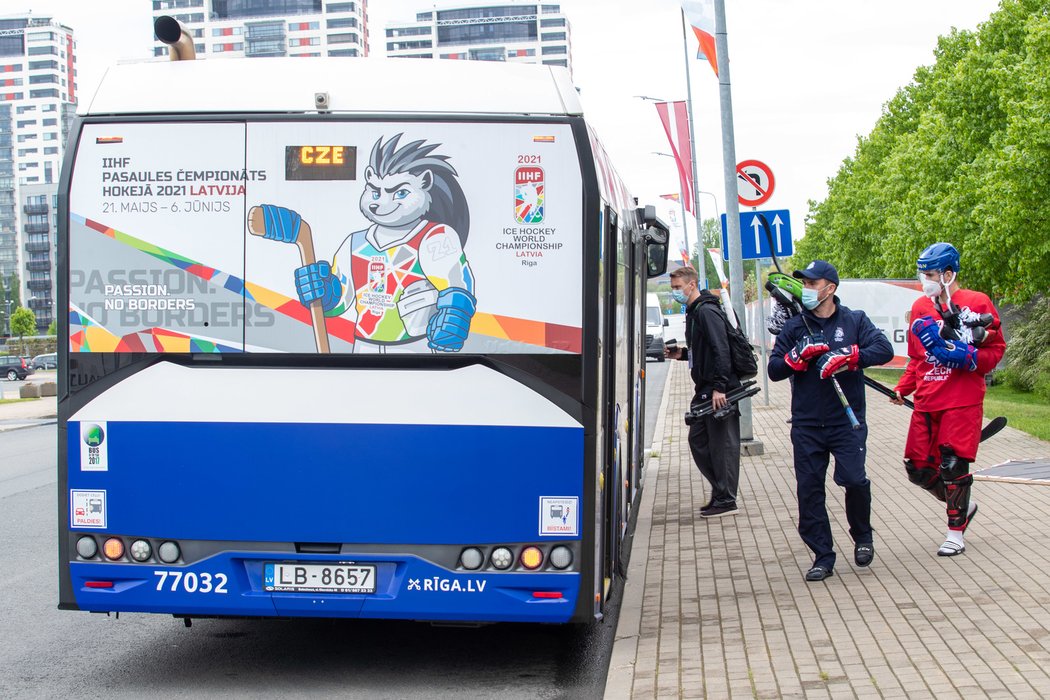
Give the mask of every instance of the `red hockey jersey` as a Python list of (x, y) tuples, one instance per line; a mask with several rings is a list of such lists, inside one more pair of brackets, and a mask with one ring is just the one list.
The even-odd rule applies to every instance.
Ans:
[[(965, 319), (972, 314), (991, 313), (995, 320), (987, 327), (988, 336), (978, 347), (976, 370), (972, 372), (965, 369), (951, 369), (933, 363), (916, 335), (908, 331), (908, 365), (896, 388), (903, 397), (915, 392), (914, 402), (917, 410), (929, 412), (974, 405), (982, 403), (986, 390), (985, 375), (997, 366), (1004, 354), (1006, 345), (1002, 332), (998, 313), (988, 296), (978, 291), (960, 289), (952, 295), (952, 301), (960, 310), (961, 317)], [(923, 316), (930, 316), (943, 326), (943, 321), (930, 298), (922, 296), (912, 304), (909, 323)], [(963, 334), (965, 341), (973, 343), (968, 332), (964, 327)]]

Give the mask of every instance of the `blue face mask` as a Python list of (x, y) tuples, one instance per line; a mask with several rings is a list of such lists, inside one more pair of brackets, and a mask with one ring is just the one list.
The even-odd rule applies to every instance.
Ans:
[(809, 288), (802, 289), (802, 297), (801, 301), (804, 307), (809, 310), (813, 310), (823, 301), (819, 295), (822, 290), (818, 290)]
[(671, 295), (672, 299), (677, 303), (681, 304), (685, 304), (687, 301), (687, 296), (684, 290), (680, 289), (671, 289)]

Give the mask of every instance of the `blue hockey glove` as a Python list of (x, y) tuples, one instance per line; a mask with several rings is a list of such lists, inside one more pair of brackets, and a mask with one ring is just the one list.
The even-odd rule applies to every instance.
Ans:
[(805, 371), (810, 361), (829, 351), (829, 347), (822, 332), (802, 337), (797, 343), (784, 357), (786, 363), (793, 369), (797, 371)]
[(470, 322), (476, 310), (476, 298), (465, 289), (452, 287), (440, 292), (436, 304), (437, 312), (428, 322), (427, 332), (429, 348), (445, 351), (456, 351), (461, 350), (469, 333)]
[(946, 341), (943, 346), (929, 351), (938, 364), (953, 369), (964, 369), (971, 372), (976, 370), (978, 350), (975, 346), (960, 342)]
[(263, 204), (262, 208), (264, 213), (264, 238), (289, 243), (296, 243), (300, 231), (302, 219), (298, 213), (292, 210), (275, 205)]
[(300, 300), (306, 307), (316, 300), (321, 300), (322, 309), (326, 312), (334, 308), (339, 304), (342, 293), (342, 286), (339, 280), (332, 274), (330, 263), (322, 261), (296, 269), (295, 274), (296, 289)]
[(924, 316), (912, 322), (911, 330), (918, 338), (925, 350), (932, 354), (935, 348), (943, 348), (945, 344), (945, 340), (940, 336), (940, 329), (935, 319), (930, 316)]
[(856, 371), (859, 366), (859, 346), (855, 344), (828, 352), (820, 357), (817, 361), (817, 366), (821, 379), (826, 379), (841, 371)]

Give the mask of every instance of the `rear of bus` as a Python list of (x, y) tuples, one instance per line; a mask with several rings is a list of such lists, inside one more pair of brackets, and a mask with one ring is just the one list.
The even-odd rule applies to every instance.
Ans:
[[(445, 62), (322, 61), (273, 59), (132, 65), (112, 69), (75, 124), (63, 177), (60, 265), (69, 312), (60, 327), (59, 476), (60, 608), (100, 612), (141, 611), (186, 616), (317, 616), (462, 621), (582, 622), (596, 616), (596, 416), (585, 392), (593, 391), (597, 368), (585, 360), (585, 288), (597, 275), (583, 251), (597, 236), (599, 210), (586, 130), (572, 86), (563, 72), (528, 66), (450, 66)], [(324, 281), (322, 299), (304, 305), (297, 282), (310, 273)], [(470, 331), (456, 342), (465, 315)]]

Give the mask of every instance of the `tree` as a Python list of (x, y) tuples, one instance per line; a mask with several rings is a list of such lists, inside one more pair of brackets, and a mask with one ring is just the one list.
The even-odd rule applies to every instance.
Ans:
[(24, 336), (29, 335), (34, 335), (36, 331), (36, 321), (35, 316), (31, 310), (23, 307), (18, 307), (11, 315), (11, 333), (19, 337), (19, 341), (23, 346), (23, 354), (25, 353)]
[(1050, 0), (1002, 0), (999, 10), (974, 32), (954, 30), (938, 40), (934, 65), (918, 68), (912, 81), (888, 101), (873, 131), (858, 140), (857, 148), (829, 181), (828, 197), (821, 203), (810, 202), (806, 235), (796, 246), (795, 263), (821, 258), (831, 260), (845, 277), (914, 277), (916, 259), (923, 248), (936, 241), (951, 241), (960, 251), (964, 286), (984, 291), (1001, 301), (1023, 303), (1050, 288), (1050, 201), (1043, 193), (1043, 180), (1033, 174), (1050, 171), (1050, 130), (1045, 119), (1050, 109)]
[(48, 327), (46, 331), (46, 335), (51, 336), (57, 336), (57, 320), (52, 320)]

